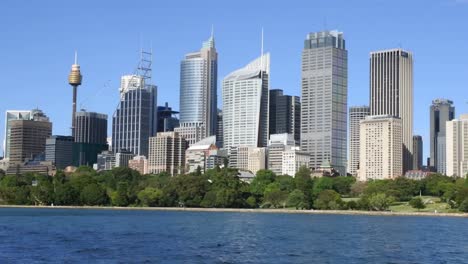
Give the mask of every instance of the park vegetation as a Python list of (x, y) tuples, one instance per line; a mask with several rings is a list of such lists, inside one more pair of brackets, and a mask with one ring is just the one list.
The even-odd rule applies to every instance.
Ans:
[(195, 173), (171, 177), (165, 173), (154, 175), (142, 175), (138, 172), (127, 168), (116, 168), (110, 171), (97, 172), (88, 167), (80, 167), (73, 173), (67, 175), (59, 170), (54, 177), (35, 174), (13, 175), (4, 175), (0, 173), (0, 203), (16, 205), (48, 205), (95, 206), (193, 207), (216, 208), (284, 208), (299, 209), (387, 211), (393, 203), (406, 202), (412, 207), (419, 210), (426, 207), (421, 195), (438, 197), (452, 209), (468, 213), (468, 179), (448, 177), (436, 174), (419, 181), (402, 178), (391, 180), (379, 180), (367, 182), (358, 182), (352, 177), (333, 177), (311, 178), (309, 169), (302, 167), (294, 177), (277, 175), (268, 170), (260, 170), (250, 184), (239, 180), (237, 170), (226, 168), (218, 168), (210, 170), (203, 174), (199, 170)]

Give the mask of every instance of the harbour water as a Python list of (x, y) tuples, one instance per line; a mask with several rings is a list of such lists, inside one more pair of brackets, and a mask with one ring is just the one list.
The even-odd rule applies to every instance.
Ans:
[(468, 263), (468, 218), (399, 216), (326, 215), (259, 213), (153, 211), (139, 210), (51, 209), (17, 208), (0, 208), (0, 263), (274, 263)]

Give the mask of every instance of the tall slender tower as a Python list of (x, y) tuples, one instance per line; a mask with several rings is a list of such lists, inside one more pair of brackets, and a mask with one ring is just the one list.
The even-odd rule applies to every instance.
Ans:
[(74, 138), (75, 134), (75, 119), (76, 109), (77, 93), (77, 89), (79, 85), (81, 85), (82, 80), (82, 76), (80, 71), (80, 67), (77, 62), (77, 54), (75, 51), (75, 60), (68, 78), (69, 82), (69, 83), (73, 88), (73, 92), (72, 113), (72, 128), (71, 126), (72, 131), (72, 135)]
[(402, 124), (403, 152), (403, 173), (412, 169), (413, 155), (413, 57), (412, 53), (399, 49), (388, 50), (371, 52), (370, 57), (370, 115), (389, 115), (401, 118)]

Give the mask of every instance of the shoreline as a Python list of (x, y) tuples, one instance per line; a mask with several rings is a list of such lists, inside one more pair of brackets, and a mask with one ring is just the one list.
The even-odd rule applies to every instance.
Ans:
[(177, 211), (200, 212), (220, 212), (243, 213), (264, 213), (295, 214), (328, 215), (358, 215), (381, 216), (421, 216), (425, 217), (429, 216), (438, 217), (455, 217), (468, 218), (468, 213), (444, 213), (422, 212), (401, 212), (379, 211), (368, 211), (346, 210), (305, 210), (283, 209), (257, 209), (235, 208), (198, 208), (176, 207), (123, 207), (101, 206), (43, 206), (21, 205), (0, 205), (0, 210), (3, 208), (18, 208), (41, 209), (78, 209), (101, 210), (129, 210), (152, 211)]

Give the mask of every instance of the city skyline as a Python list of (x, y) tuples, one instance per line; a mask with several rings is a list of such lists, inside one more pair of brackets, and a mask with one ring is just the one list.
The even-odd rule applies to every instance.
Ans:
[[(389, 23), (396, 11), (383, 2), (379, 8), (370, 3), (359, 3), (353, 11), (367, 13), (366, 8), (377, 10), (388, 8), (389, 12), (373, 25), (359, 22), (340, 8), (319, 2), (305, 7), (322, 10), (328, 22), (326, 27), (320, 17), (310, 23), (300, 23), (301, 19), (293, 18), (307, 12), (294, 7), (284, 10), (274, 2), (268, 16), (254, 12), (261, 4), (255, 5), (245, 15), (254, 19), (248, 22), (236, 23), (234, 18), (220, 16), (221, 9), (213, 7), (214, 12), (193, 25), (183, 25), (179, 23), (162, 23), (169, 18), (163, 14), (162, 19), (150, 23), (139, 30), (130, 29), (120, 22), (115, 27), (102, 20), (102, 24), (95, 29), (89, 24), (83, 24), (84, 28), (76, 30), (86, 39), (96, 35), (92, 44), (77, 37), (65, 38), (60, 27), (82, 22), (97, 10), (86, 10), (87, 2), (77, 12), (81, 18), (72, 22), (67, 16), (46, 10), (40, 14), (32, 14), (33, 8), (41, 8), (33, 4), (24, 10), (25, 21), (36, 21), (46, 15), (51, 15), (48, 19), (39, 20), (37, 25), (25, 25), (8, 14), (0, 19), (8, 27), (1, 27), (1, 31), (10, 36), (1, 46), (0, 53), (5, 60), (0, 67), (1, 72), (5, 75), (6, 87), (15, 87), (15, 89), (5, 89), (2, 96), (5, 100), (0, 107), (0, 111), (15, 109), (32, 109), (38, 107), (46, 111), (54, 124), (53, 134), (70, 135), (69, 112), (60, 110), (70, 108), (71, 90), (65, 78), (73, 61), (73, 51), (78, 49), (84, 80), (79, 89), (78, 107), (111, 115), (118, 100), (118, 84), (120, 75), (132, 73), (140, 46), (149, 46), (152, 39), (155, 54), (154, 81), (159, 87), (158, 106), (167, 101), (178, 111), (179, 61), (209, 35), (210, 25), (214, 25), (219, 55), (218, 99), (220, 95), (220, 82), (231, 70), (256, 57), (260, 27), (265, 27), (265, 50), (271, 52), (273, 61), (270, 88), (284, 88), (286, 94), (300, 95), (300, 53), (303, 39), (306, 34), (328, 28), (336, 28), (345, 33), (349, 52), (349, 106), (367, 104), (369, 82), (368, 69), (368, 56), (371, 51), (393, 48), (401, 46), (415, 54), (415, 134), (423, 135), (425, 159), (429, 152), (429, 115), (427, 109), (434, 98), (443, 97), (454, 101), (458, 114), (468, 112), (463, 91), (467, 78), (462, 73), (467, 67), (462, 60), (467, 51), (459, 50), (453, 52), (451, 48), (468, 39), (455, 21), (462, 22), (461, 14), (468, 8), (466, 4), (449, 1), (436, 1), (432, 3), (424, 3), (427, 8), (424, 12), (429, 18), (433, 12), (443, 16), (450, 12), (451, 16), (443, 20), (432, 21), (420, 12), (422, 1), (415, 1), (398, 10), (405, 15), (415, 12), (421, 16), (420, 21), (403, 16), (401, 24), (408, 19), (415, 23), (404, 28), (394, 29)], [(431, 32), (442, 31), (446, 32), (456, 32), (458, 37), (450, 43), (441, 43), (445, 52), (434, 54), (429, 44)], [(53, 28), (52, 39), (62, 41), (51, 42), (38, 38), (33, 33), (39, 25), (61, 24)], [(37, 82), (12, 82), (20, 72), (26, 72)], [(285, 26), (267, 18), (273, 14), (291, 18)], [(147, 8), (156, 12), (162, 8), (175, 8), (175, 4), (156, 5)], [(22, 6), (8, 3), (6, 8), (14, 13)], [(111, 39), (120, 39), (122, 43), (114, 47), (109, 45)], [(70, 9), (68, 4), (59, 4), (55, 8)], [(151, 11), (144, 11), (143, 15), (147, 22)], [(17, 61), (22, 61), (22, 71), (18, 71)], [(172, 39), (171, 45), (167, 45), (162, 39)], [(19, 52), (23, 57), (32, 59), (17, 60)], [(100, 35), (106, 26), (110, 28), (106, 34)], [(110, 18), (122, 13), (118, 9)], [(430, 76), (432, 71), (439, 72), (435, 77)], [(120, 32), (129, 37), (122, 40)], [(372, 32), (372, 38), (366, 37), (368, 32)], [(106, 101), (100, 99), (106, 93)], [(1, 115), (0, 123), (6, 122)], [(26, 42), (23, 36), (29, 36)], [(445, 66), (451, 70), (442, 70)], [(188, 7), (196, 8), (189, 3)]]

